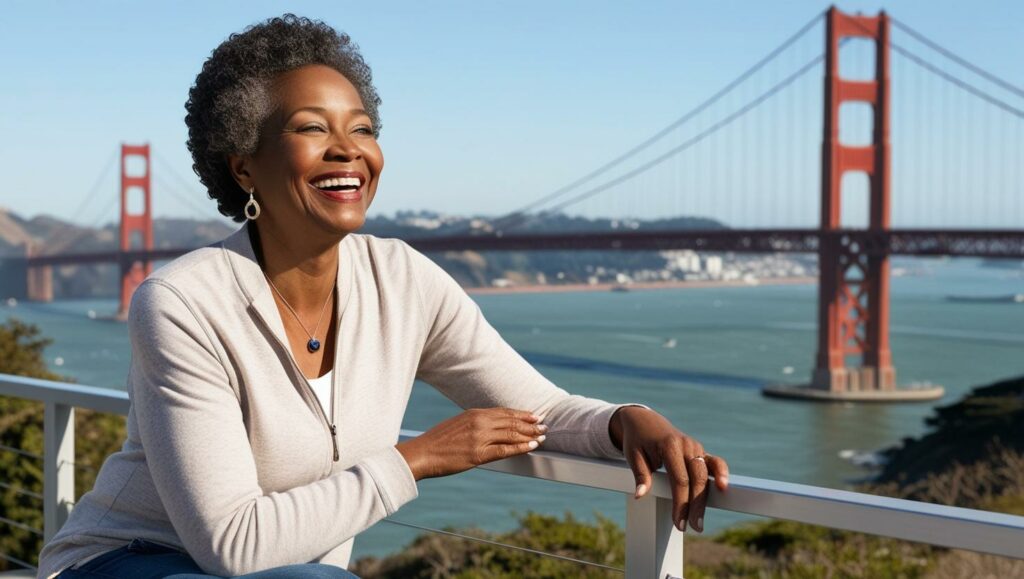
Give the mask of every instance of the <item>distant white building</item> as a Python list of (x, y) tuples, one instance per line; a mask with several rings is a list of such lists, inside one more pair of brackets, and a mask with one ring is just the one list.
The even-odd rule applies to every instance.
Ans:
[(710, 256), (705, 259), (705, 268), (708, 275), (713, 279), (719, 279), (722, 275), (722, 258), (718, 256)]
[(441, 219), (422, 217), (416, 216), (418, 217), (411, 217), (405, 220), (403, 224), (409, 225), (418, 228), (431, 230), (439, 228), (442, 224)]
[(695, 252), (691, 250), (671, 250), (661, 252), (662, 257), (666, 258), (666, 268), (670, 270), (677, 270), (684, 273), (693, 272), (699, 272), (701, 269), (701, 261), (699, 255)]
[(492, 232), (494, 231), (493, 227), (490, 222), (484, 219), (475, 218), (470, 221), (470, 225), (471, 229), (476, 230), (487, 232)]

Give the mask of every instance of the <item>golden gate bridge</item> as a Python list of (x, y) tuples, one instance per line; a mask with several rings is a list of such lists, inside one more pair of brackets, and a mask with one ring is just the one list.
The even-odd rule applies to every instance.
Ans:
[[(766, 394), (844, 400), (913, 400), (940, 397), (942, 388), (898, 389), (889, 342), (890, 257), (896, 255), (1024, 259), (1024, 205), (1020, 191), (1024, 121), (1024, 90), (959, 56), (884, 12), (876, 16), (845, 14), (834, 7), (816, 17), (714, 95), (649, 138), (582, 177), (493, 221), (492, 231), (465, 230), (405, 240), (420, 251), (655, 250), (684, 249), (718, 252), (815, 253), (819, 261), (818, 351), (811, 386), (766, 388)], [(133, 292), (158, 261), (174, 258), (195, 248), (156, 248), (153, 237), (151, 151), (148, 145), (121, 146), (119, 250), (93, 253), (48, 253), (32, 247), (24, 259), (9, 261), (4, 270), (24, 275), (27, 299), (47, 302), (53, 298), (52, 267), (70, 264), (118, 263), (121, 271), (120, 314), (125, 315)], [(622, 215), (657, 206), (666, 197), (676, 205), (663, 213), (712, 212), (716, 206), (728, 205), (750, 225), (698, 230), (630, 230), (552, 233), (530, 232), (537, 219), (610, 198), (604, 209)], [(824, 27), (825, 49), (798, 61), (771, 83), (750, 80), (770, 67), (805, 56), (794, 48), (816, 28)], [(867, 75), (848, 76), (843, 51), (856, 43), (874, 48)], [(792, 96), (793, 88), (821, 69), (825, 96), (815, 105)], [(893, 54), (901, 67), (918, 72), (906, 101), (893, 100)], [(914, 128), (903, 122), (903, 138), (920, 157), (904, 152), (894, 164), (892, 141), (894, 110), (917, 123)], [(822, 136), (805, 156), (820, 156), (820, 163), (797, 159), (798, 135), (810, 128)], [(937, 211), (968, 221), (987, 220), (985, 227), (954, 224), (920, 227), (921, 217), (934, 217)], [(953, 72), (892, 39), (894, 28), (917, 45), (956, 67)], [(894, 205), (908, 221), (917, 220), (917, 227), (893, 227)], [(865, 128), (869, 136), (853, 143), (846, 136), (848, 126)], [(817, 210), (817, 226), (793, 227), (793, 223)], [(127, 168), (132, 157), (145, 168), (132, 174)], [(798, 164), (821, 167), (816, 175), (797, 169)], [(141, 200), (139, 211), (128, 211), (131, 195)], [(780, 221), (780, 211), (790, 218), (788, 226), (765, 226)], [(850, 216), (861, 213), (864, 222), (852, 227)], [(596, 180), (621, 167), (621, 172), (601, 182)], [(822, 119), (821, 126), (806, 122), (811, 115)], [(938, 126), (959, 120), (959, 129)], [(857, 174), (864, 194), (857, 200)], [(898, 188), (892, 181), (903, 167)], [(774, 178), (757, 178), (773, 171)]]

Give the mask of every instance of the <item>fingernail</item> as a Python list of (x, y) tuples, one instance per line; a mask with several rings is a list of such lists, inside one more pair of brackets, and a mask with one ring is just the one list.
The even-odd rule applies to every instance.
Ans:
[(697, 521), (697, 526), (696, 528), (698, 532), (702, 532), (703, 530), (703, 517), (699, 517)]
[(677, 523), (677, 528), (681, 531), (685, 533), (685, 519), (681, 520)]
[(542, 442), (546, 439), (546, 435), (541, 435), (536, 440), (538, 443)]
[(647, 486), (644, 484), (640, 484), (636, 487), (636, 491), (635, 498), (640, 498), (642, 494), (646, 492)]
[(540, 432), (545, 432), (548, 430), (548, 426), (544, 424), (541, 424), (537, 427)]
[(720, 479), (723, 484), (724, 485), (728, 485), (728, 476), (723, 475), (723, 476), (720, 477)]
[(536, 448), (539, 444), (537, 440), (532, 440), (528, 442), (528, 447), (532, 449)]
[(531, 413), (530, 417), (534, 420), (540, 420), (541, 418), (540, 416)]

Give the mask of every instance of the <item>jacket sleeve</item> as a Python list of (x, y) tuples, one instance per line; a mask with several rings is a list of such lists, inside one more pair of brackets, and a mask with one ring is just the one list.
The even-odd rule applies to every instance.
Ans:
[(406, 462), (394, 446), (385, 447), (350, 468), (323, 479), (285, 491), (264, 494), (258, 483), (257, 470), (238, 398), (230, 384), (225, 366), (217, 357), (212, 338), (183, 297), (172, 286), (152, 278), (140, 286), (133, 296), (129, 317), (129, 334), (132, 346), (129, 393), (145, 456), (159, 499), (184, 546), (204, 572), (222, 576), (235, 576), (282, 565), (311, 562), (418, 496), (417, 484)]
[(421, 292), (425, 321), (426, 339), (416, 376), (429, 383), (464, 409), (496, 407), (500, 406), (532, 411), (549, 427), (542, 449), (598, 458), (623, 459), (622, 453), (612, 442), (609, 431), (610, 419), (616, 410), (624, 406), (650, 407), (637, 403), (615, 404), (602, 400), (569, 393), (544, 377), (507, 343), (485, 319), (479, 307), (449, 274), (424, 255), (409, 246), (410, 260), (414, 265), (416, 282)]

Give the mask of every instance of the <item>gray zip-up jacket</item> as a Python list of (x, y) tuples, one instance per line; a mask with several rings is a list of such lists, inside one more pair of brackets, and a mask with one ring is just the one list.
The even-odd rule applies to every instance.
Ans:
[(609, 419), (620, 405), (569, 393), (549, 382), (513, 350), (485, 320), (476, 304), (443, 269), (400, 240), (350, 233), (340, 244), (337, 347), (335, 352), (333, 409), (336, 437), (331, 434), (330, 412), (325, 412), (292, 357), (279, 311), (252, 248), (246, 225), (219, 243), (197, 249), (154, 271), (133, 295), (128, 322), (132, 356), (127, 385), (130, 401), (125, 444), (104, 462), (93, 489), (80, 498), (67, 522), (40, 553), (39, 577), (48, 578), (74, 564), (140, 537), (187, 551), (206, 573), (231, 576), (293, 563), (318, 562), (346, 567), (355, 536), (419, 495), (410, 467), (395, 446), (415, 378), (423, 379), (464, 409), (502, 406), (534, 411), (550, 427), (541, 448), (594, 457), (623, 458), (608, 436)]

